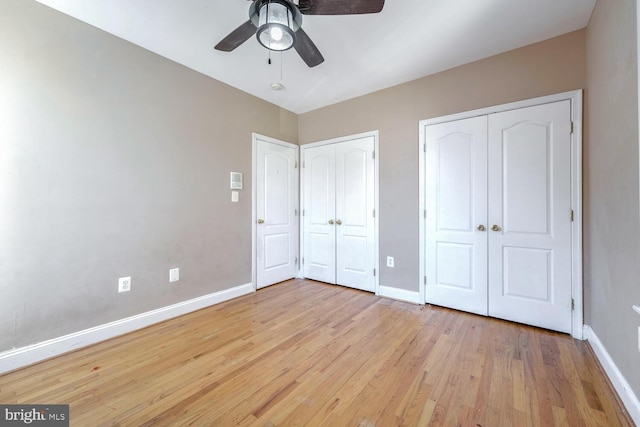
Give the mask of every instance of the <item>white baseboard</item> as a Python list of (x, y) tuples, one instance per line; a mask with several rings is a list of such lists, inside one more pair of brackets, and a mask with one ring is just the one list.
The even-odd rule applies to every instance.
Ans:
[(252, 283), (242, 285), (210, 294), (112, 322), (77, 332), (28, 346), (14, 349), (0, 353), (0, 374), (16, 369), (71, 351), (130, 332), (176, 317), (232, 299), (255, 291)]
[(589, 325), (584, 325), (584, 335), (591, 345), (600, 363), (603, 367), (608, 377), (626, 408), (630, 416), (636, 424), (640, 426), (640, 402), (628, 383), (613, 361), (603, 344)]
[(413, 303), (417, 304), (421, 304), (419, 292), (410, 291), (381, 285), (378, 290), (378, 294), (379, 296)]

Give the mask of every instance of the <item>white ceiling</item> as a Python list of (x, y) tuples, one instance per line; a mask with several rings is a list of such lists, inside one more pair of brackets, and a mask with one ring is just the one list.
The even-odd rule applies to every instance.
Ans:
[[(215, 51), (213, 46), (248, 18), (249, 0), (36, 0), (42, 3), (195, 70), (296, 113), (301, 113), (412, 80), (582, 28), (586, 26), (597, 0), (387, 0), (382, 13), (369, 15), (329, 16), (304, 16), (302, 26), (324, 56), (326, 62), (309, 69), (294, 50), (272, 53), (272, 65), (267, 65), (268, 51), (253, 37), (231, 53)], [(272, 82), (281, 82), (286, 88), (281, 91), (272, 91)]]

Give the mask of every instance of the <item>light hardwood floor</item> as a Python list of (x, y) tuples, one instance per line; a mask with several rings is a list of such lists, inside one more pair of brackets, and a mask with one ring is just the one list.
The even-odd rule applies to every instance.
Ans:
[(256, 293), (158, 324), (0, 377), (0, 403), (69, 403), (71, 426), (153, 426), (176, 425), (213, 426), (251, 425), (264, 426), (427, 426), (632, 426), (586, 343), (561, 334), (436, 307), (412, 305), (345, 288), (301, 280), (293, 280), (261, 290)]

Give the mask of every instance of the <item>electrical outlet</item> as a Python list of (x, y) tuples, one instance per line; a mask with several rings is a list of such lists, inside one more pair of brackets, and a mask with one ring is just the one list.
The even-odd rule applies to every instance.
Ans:
[(388, 256), (387, 257), (387, 267), (392, 268), (394, 268), (394, 257)]
[(125, 292), (129, 292), (131, 289), (131, 276), (127, 277), (125, 277), (119, 278), (118, 283), (118, 292), (120, 293)]
[(179, 281), (179, 268), (173, 268), (175, 269), (170, 269), (169, 274), (169, 281), (170, 283)]

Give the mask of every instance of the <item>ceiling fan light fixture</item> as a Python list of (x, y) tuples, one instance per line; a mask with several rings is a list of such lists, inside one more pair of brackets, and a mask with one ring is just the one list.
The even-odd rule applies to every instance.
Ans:
[(295, 40), (295, 31), (299, 27), (294, 20), (293, 11), (292, 7), (285, 1), (269, 0), (261, 3), (258, 13), (258, 29), (256, 33), (257, 38), (261, 45), (268, 49), (276, 51), (283, 51), (293, 47)]

